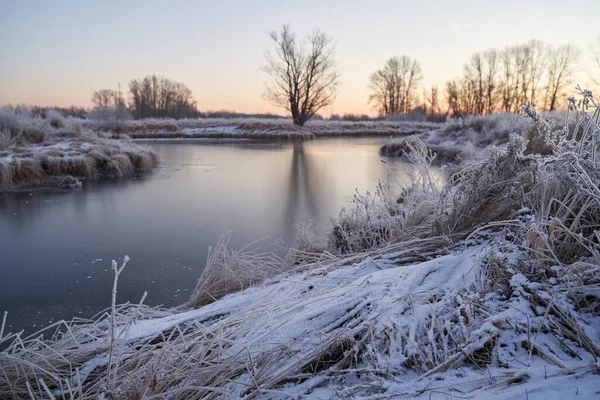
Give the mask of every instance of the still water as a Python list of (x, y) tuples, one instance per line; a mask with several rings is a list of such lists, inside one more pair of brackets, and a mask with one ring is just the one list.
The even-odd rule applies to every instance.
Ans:
[(382, 161), (377, 151), (386, 138), (318, 139), (300, 144), (245, 141), (213, 142), (148, 142), (161, 157), (161, 166), (150, 175), (135, 180), (88, 183), (79, 189), (61, 192), (36, 191), (16, 194), (0, 194), (0, 312), (8, 311), (8, 331), (24, 329), (30, 332), (59, 319), (90, 317), (110, 304), (112, 278), (111, 259), (120, 260), (127, 254), (132, 259), (119, 279), (118, 302), (138, 302), (145, 290), (149, 293), (145, 304), (170, 306), (180, 304), (188, 299), (205, 264), (208, 248), (227, 230), (234, 232), (229, 246), (235, 248), (267, 236), (266, 244), (280, 238), (292, 245), (296, 239), (295, 223), (312, 220), (317, 227), (326, 228), (331, 217), (336, 217), (342, 207), (351, 205), (354, 191), (373, 191), (379, 180), (389, 179), (390, 172), (402, 181), (402, 171), (393, 160)]

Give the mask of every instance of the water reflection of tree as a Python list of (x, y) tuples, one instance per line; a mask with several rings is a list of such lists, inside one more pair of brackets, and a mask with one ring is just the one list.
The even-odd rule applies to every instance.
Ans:
[[(319, 170), (313, 155), (305, 151), (303, 142), (295, 142), (293, 146), (287, 198), (285, 209), (285, 234), (287, 239), (290, 240), (295, 237), (295, 224), (298, 222), (305, 222), (308, 220), (318, 221), (322, 208), (317, 200), (317, 194), (323, 191), (325, 182), (324, 175), (325, 171)], [(306, 214), (301, 213), (305, 210)]]

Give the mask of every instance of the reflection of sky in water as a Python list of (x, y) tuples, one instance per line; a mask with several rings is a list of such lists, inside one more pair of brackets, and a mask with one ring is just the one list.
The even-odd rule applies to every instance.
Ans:
[(356, 189), (374, 191), (379, 179), (386, 179), (389, 171), (396, 173), (391, 182), (404, 179), (394, 162), (383, 163), (378, 155), (379, 146), (387, 139), (369, 139), (327, 139), (295, 144), (240, 142), (212, 143), (204, 142), (152, 143), (162, 159), (162, 166), (152, 175), (140, 180), (86, 184), (81, 190), (49, 193), (37, 192), (0, 196), (0, 312), (8, 309), (10, 330), (34, 324), (45, 324), (58, 318), (88, 317), (109, 305), (112, 280), (110, 261), (128, 254), (132, 260), (119, 279), (118, 301), (138, 302), (144, 291), (148, 291), (147, 304), (175, 305), (187, 300), (205, 263), (208, 246), (213, 245), (224, 231), (233, 230), (231, 245), (234, 249), (263, 237), (295, 242), (295, 223), (312, 220), (317, 227), (325, 228), (330, 218), (337, 216), (341, 208), (350, 204)]

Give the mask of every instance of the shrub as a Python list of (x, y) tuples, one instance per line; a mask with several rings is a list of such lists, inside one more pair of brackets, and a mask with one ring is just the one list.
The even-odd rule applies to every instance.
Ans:
[(47, 134), (43, 128), (36, 126), (32, 124), (25, 124), (20, 135), (18, 137), (26, 143), (30, 143), (34, 144), (41, 143), (47, 138)]
[(58, 111), (54, 110), (48, 110), (46, 113), (46, 120), (49, 121), (50, 125), (55, 128), (59, 129), (60, 128), (64, 128), (66, 124), (65, 125), (65, 120), (64, 118)]
[(10, 134), (10, 138), (13, 138), (21, 134), (22, 129), (22, 125), (14, 111), (4, 108), (0, 108), (0, 131), (8, 132)]

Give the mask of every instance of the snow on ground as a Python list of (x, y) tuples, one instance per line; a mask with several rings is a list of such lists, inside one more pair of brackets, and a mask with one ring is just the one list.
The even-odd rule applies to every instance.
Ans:
[[(498, 237), (487, 240), (471, 240), (445, 250), (437, 257), (421, 252), (424, 261), (405, 263), (407, 251), (391, 251), (378, 255), (371, 255), (356, 263), (334, 261), (315, 264), (307, 268), (277, 276), (257, 286), (232, 294), (198, 309), (172, 309), (158, 313), (140, 308), (117, 323), (114, 356), (118, 361), (118, 373), (114, 378), (113, 394), (122, 399), (146, 386), (146, 397), (159, 392), (167, 398), (184, 398), (192, 394), (232, 398), (390, 398), (394, 397), (421, 398), (531, 399), (559, 396), (587, 399), (596, 398), (600, 390), (599, 365), (593, 353), (584, 351), (577, 341), (542, 330), (548, 309), (534, 310), (530, 295), (546, 293), (539, 283), (531, 283), (521, 274), (514, 274), (510, 282), (512, 294), (506, 299), (493, 292), (482, 297), (486, 259), (499, 248), (494, 244)], [(55, 395), (67, 394), (81, 382), (83, 391), (104, 385), (105, 380), (96, 381), (110, 361), (110, 329), (105, 320), (95, 324), (93, 338), (89, 327), (81, 326), (87, 335), (79, 335), (77, 326), (71, 327), (73, 337), (78, 337), (78, 349), (66, 350), (69, 334), (55, 345), (72, 364), (63, 373), (63, 387), (54, 391)], [(580, 322), (597, 344), (600, 330), (597, 319), (581, 314)], [(149, 370), (162, 389), (148, 389)], [(559, 305), (563, 299), (552, 297)], [(419, 252), (418, 242), (412, 250)], [(52, 364), (60, 370), (60, 362)]]
[(435, 123), (409, 121), (367, 121), (357, 122), (320, 120), (310, 121), (302, 128), (295, 126), (290, 118), (269, 119), (253, 118), (235, 118), (231, 119), (215, 118), (206, 119), (201, 118), (177, 120), (151, 119), (124, 122), (121, 130), (134, 138), (216, 138), (227, 138), (240, 137), (254, 139), (300, 138), (307, 139), (317, 137), (371, 135), (403, 135), (420, 133), (440, 126)]
[[(399, 256), (388, 255), (366, 259), (358, 264), (330, 270), (329, 266), (323, 265), (301, 273), (279, 276), (257, 287), (233, 294), (197, 310), (190, 310), (161, 318), (136, 321), (120, 334), (121, 340), (132, 345), (143, 338), (154, 338), (181, 325), (203, 330), (205, 335), (215, 331), (227, 339), (219, 356), (224, 360), (237, 358), (247, 351), (255, 361), (254, 369), (264, 368), (264, 377), (254, 377), (247, 370), (224, 387), (233, 398), (253, 393), (247, 389), (254, 379), (265, 386), (257, 393), (272, 398), (333, 398), (337, 397), (386, 398), (400, 395), (419, 398), (488, 398), (493, 399), (528, 398), (532, 399), (558, 395), (585, 399), (599, 396), (600, 387), (599, 366), (593, 355), (578, 350), (576, 358), (563, 349), (578, 346), (569, 340), (562, 348), (558, 340), (537, 330), (536, 317), (522, 293), (529, 283), (523, 275), (517, 274), (510, 280), (514, 296), (502, 301), (492, 293), (479, 305), (490, 312), (488, 319), (476, 314), (470, 294), (482, 289), (482, 261), (490, 252), (489, 242), (468, 248), (459, 247), (447, 255), (412, 265), (396, 265)], [(528, 334), (538, 354), (514, 346), (527, 339)], [(512, 325), (522, 324), (526, 321), (532, 325), (532, 332), (516, 333)], [(490, 339), (499, 344), (498, 355), (484, 354)], [(481, 361), (468, 347), (454, 348), (461, 343), (479, 346)], [(589, 326), (593, 338), (597, 340), (600, 326)], [(342, 347), (343, 354), (334, 354), (338, 345)], [(457, 364), (443, 365), (455, 357)], [(268, 362), (260, 362), (268, 354)]]

